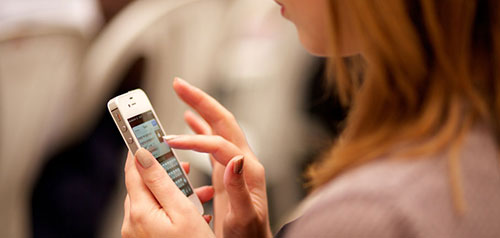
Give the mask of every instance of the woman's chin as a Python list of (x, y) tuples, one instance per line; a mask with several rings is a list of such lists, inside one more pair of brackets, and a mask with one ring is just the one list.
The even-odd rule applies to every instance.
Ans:
[(326, 42), (321, 41), (310, 37), (309, 35), (305, 34), (301, 34), (299, 30), (299, 38), (302, 45), (309, 53), (315, 56), (322, 57), (326, 57), (331, 56), (326, 48)]
[(309, 48), (305, 46), (304, 46), (306, 50), (309, 53), (314, 56), (321, 57), (330, 57), (331, 55), (324, 51), (320, 49), (314, 48)]
[(335, 52), (328, 47), (328, 42), (325, 38), (327, 37), (311, 37), (311, 35), (306, 33), (299, 30), (299, 38), (302, 45), (309, 53), (315, 56), (322, 57), (346, 57), (358, 55), (363, 53), (356, 47), (348, 47), (352, 45), (341, 46), (339, 52)]

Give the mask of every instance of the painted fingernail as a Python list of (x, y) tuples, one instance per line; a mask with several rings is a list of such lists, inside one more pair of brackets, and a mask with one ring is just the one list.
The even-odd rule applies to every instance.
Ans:
[(233, 168), (233, 173), (236, 174), (241, 174), (243, 171), (244, 160), (244, 156), (243, 155), (239, 155), (239, 156), (234, 157)]
[(142, 167), (146, 169), (152, 166), (154, 162), (154, 161), (150, 153), (146, 149), (142, 148), (141, 148), (136, 152), (135, 156), (138, 161)]
[(203, 216), (208, 224), (209, 222), (210, 224), (211, 219), (212, 221), (212, 216), (210, 215), (203, 215)]
[(164, 136), (162, 137), (164, 141), (168, 142), (169, 141), (180, 137), (177, 135), (167, 135), (169, 136)]

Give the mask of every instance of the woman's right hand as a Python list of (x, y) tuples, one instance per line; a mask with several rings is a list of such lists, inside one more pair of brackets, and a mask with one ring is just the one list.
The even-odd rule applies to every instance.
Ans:
[(173, 84), (174, 89), (181, 99), (200, 114), (202, 118), (189, 111), (185, 113), (185, 120), (197, 135), (170, 136), (166, 141), (172, 148), (193, 150), (211, 154), (213, 170), (212, 179), (215, 192), (214, 201), (214, 224), (217, 237), (263, 237), (271, 237), (269, 222), (264, 168), (250, 149), (243, 132), (232, 114), (214, 99), (199, 89), (176, 77)]

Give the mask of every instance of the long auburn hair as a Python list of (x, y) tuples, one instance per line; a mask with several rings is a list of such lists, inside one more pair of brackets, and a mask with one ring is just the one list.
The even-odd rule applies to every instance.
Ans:
[[(343, 59), (333, 59), (330, 68), (334, 68), (336, 89), (342, 101), (350, 104), (351, 109), (345, 123), (345, 127), (338, 140), (321, 161), (311, 166), (307, 172), (312, 187), (317, 188), (345, 171), (382, 157), (408, 157), (433, 154), (447, 151), (449, 160), (449, 170), (455, 206), (463, 210), (464, 204), (460, 182), (459, 150), (464, 136), (475, 123), (486, 123), (499, 142), (500, 134), (500, 1), (496, 0), (330, 0), (331, 38), (332, 50), (337, 51), (342, 44), (336, 2), (341, 1), (353, 12), (354, 25), (359, 33), (361, 44), (364, 50), (363, 56), (367, 63), (362, 78), (352, 77)], [(409, 148), (402, 153), (394, 154), (395, 147)]]

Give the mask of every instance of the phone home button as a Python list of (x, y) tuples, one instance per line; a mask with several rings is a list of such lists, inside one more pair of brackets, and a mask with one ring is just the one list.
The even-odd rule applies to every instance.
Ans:
[(124, 125), (122, 125), (121, 128), (122, 132), (126, 132), (127, 131), (127, 127)]
[(133, 139), (130, 137), (128, 137), (127, 142), (130, 144), (134, 143)]

